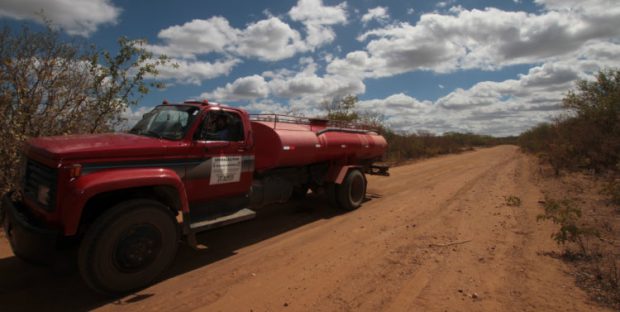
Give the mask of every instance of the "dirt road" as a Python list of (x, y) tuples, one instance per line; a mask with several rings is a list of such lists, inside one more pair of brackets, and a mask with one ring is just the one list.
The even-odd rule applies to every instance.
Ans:
[[(543, 197), (535, 183), (535, 164), (512, 145), (430, 159), (391, 169), (392, 177), (369, 177), (369, 200), (359, 210), (348, 213), (338, 213), (329, 208), (323, 197), (311, 197), (303, 203), (276, 206), (260, 211), (258, 219), (205, 233), (198, 238), (210, 248), (200, 252), (181, 247), (174, 267), (161, 282), (136, 294), (114, 300), (105, 299), (88, 291), (77, 275), (59, 276), (47, 270), (25, 265), (12, 256), (4, 238), (0, 242), (0, 309), (76, 310), (95, 309), (105, 310), (218, 311), (585, 311), (602, 309), (589, 304), (585, 294), (575, 286), (565, 264), (548, 254), (558, 249), (550, 238), (551, 225), (536, 223), (536, 215), (542, 211), (538, 202)], [(522, 199), (521, 207), (508, 207), (504, 197), (513, 195)]]

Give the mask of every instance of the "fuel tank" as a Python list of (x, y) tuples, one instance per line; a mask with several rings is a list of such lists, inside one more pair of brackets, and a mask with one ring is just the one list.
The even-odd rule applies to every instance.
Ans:
[(306, 122), (282, 122), (275, 118), (271, 120), (252, 120), (252, 128), (254, 133), (255, 147), (255, 169), (259, 172), (276, 168), (300, 166), (329, 161), (338, 161), (345, 164), (363, 164), (379, 158), (383, 155), (387, 147), (387, 142), (382, 136), (373, 131), (330, 126), (326, 121), (310, 119)]

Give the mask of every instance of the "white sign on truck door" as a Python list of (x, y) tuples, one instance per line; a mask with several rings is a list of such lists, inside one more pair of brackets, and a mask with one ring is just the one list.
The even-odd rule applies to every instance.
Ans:
[(211, 161), (212, 162), (210, 180), (210, 185), (223, 184), (228, 183), (239, 182), (241, 173), (242, 161), (242, 156), (222, 156), (218, 157), (213, 157)]

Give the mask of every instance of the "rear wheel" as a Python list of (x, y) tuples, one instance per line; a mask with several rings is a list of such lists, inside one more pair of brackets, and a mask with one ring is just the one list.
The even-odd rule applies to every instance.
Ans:
[(115, 294), (124, 293), (139, 289), (152, 283), (172, 262), (176, 255), (179, 238), (178, 224), (167, 207), (158, 202), (150, 200), (131, 200), (115, 206), (98, 218), (85, 235), (79, 249), (78, 264), (82, 277), (90, 287), (100, 292), (108, 294)]
[(366, 180), (362, 172), (356, 168), (349, 171), (342, 184), (339, 185), (335, 184), (331, 184), (328, 188), (328, 196), (332, 205), (348, 211), (357, 209), (362, 203), (365, 197), (366, 191)]

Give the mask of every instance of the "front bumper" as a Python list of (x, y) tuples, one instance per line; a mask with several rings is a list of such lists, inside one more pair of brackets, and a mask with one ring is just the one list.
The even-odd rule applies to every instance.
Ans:
[(33, 218), (29, 215), (27, 209), (19, 202), (15, 202), (11, 200), (11, 194), (6, 194), (2, 198), (2, 202), (0, 206), (0, 220), (7, 238), (15, 255), (24, 260), (33, 263), (48, 264), (55, 260), (54, 258), (59, 232), (54, 230), (46, 229), (41, 226), (37, 225)]

